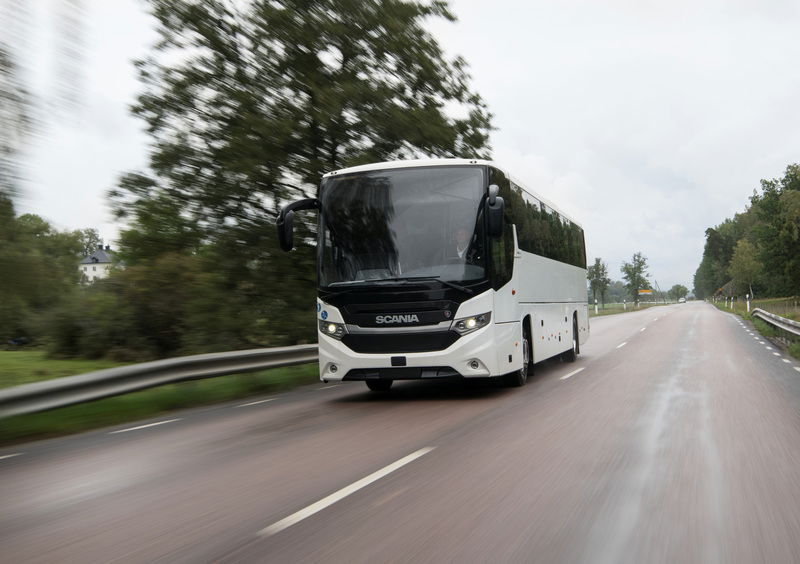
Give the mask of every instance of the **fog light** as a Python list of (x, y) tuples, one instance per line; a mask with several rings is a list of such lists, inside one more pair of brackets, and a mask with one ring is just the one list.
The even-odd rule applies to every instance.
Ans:
[(331, 364), (329, 368), (329, 371), (332, 373), (336, 373), (338, 370), (338, 368), (336, 364)]
[(476, 370), (478, 369), (480, 365), (479, 365), (478, 361), (474, 360), (473, 360), (469, 362), (469, 366), (472, 370)]

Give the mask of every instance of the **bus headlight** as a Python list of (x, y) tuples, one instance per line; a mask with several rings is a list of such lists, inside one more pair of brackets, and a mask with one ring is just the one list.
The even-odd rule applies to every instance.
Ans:
[(344, 324), (336, 323), (328, 321), (322, 320), (318, 320), (319, 326), (319, 330), (324, 334), (339, 340), (341, 340), (345, 332), (345, 328)]
[(491, 316), (490, 312), (478, 315), (454, 320), (451, 329), (457, 331), (460, 335), (464, 335), (470, 333), (488, 325), (490, 321)]

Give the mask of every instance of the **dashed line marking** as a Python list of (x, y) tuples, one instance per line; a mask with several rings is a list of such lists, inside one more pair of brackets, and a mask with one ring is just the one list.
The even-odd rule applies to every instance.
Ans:
[(773, 352), (773, 355), (780, 357), (781, 356), (780, 353), (776, 352)]
[(21, 455), (23, 453), (11, 453), (13, 454), (4, 455), (0, 456), (0, 460), (16, 457)]
[(772, 347), (767, 346), (766, 349), (769, 350), (773, 350)]
[(622, 343), (615, 348), (619, 349), (623, 347), (628, 343), (626, 342), (624, 342)]
[(259, 531), (258, 536), (271, 536), (317, 513), (395, 471), (432, 451), (436, 447), (426, 447), (416, 451), (377, 471), (347, 486), (279, 521)]
[(235, 406), (238, 408), (256, 405), (261, 404), (268, 402), (273, 401), (278, 398), (269, 398), (267, 399), (259, 400), (242, 404)]
[(642, 327), (640, 330), (640, 332), (641, 332), (645, 331), (646, 327)]
[(559, 378), (561, 380), (565, 380), (584, 370), (585, 368), (586, 367), (581, 367)]
[(792, 367), (797, 371), (800, 372), (800, 367), (796, 366)]
[(133, 427), (119, 430), (113, 431), (107, 434), (115, 434), (128, 432), (161, 425), (181, 420), (179, 417), (175, 419), (171, 419), (143, 425)]
[(331, 385), (319, 388), (317, 389), (319, 390), (323, 390), (338, 387), (341, 385), (339, 384), (334, 384), (336, 385)]
[(788, 359), (783, 358), (782, 361), (786, 363), (790, 363), (792, 362)]

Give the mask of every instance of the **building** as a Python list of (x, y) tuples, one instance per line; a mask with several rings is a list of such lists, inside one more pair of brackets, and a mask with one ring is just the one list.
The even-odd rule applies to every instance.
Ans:
[(92, 282), (98, 279), (105, 278), (109, 273), (113, 265), (113, 253), (110, 249), (109, 245), (104, 246), (100, 243), (97, 249), (90, 255), (82, 260), (79, 265), (79, 269), (82, 281), (88, 282)]

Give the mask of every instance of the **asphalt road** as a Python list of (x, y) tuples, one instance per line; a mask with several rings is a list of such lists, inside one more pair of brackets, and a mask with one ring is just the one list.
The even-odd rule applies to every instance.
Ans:
[(593, 319), (591, 337), (577, 363), (542, 363), (525, 388), (404, 382), (385, 395), (369, 393), (362, 384), (318, 385), (277, 396), (176, 413), (153, 420), (0, 451), (0, 561), (11, 562), (546, 562), (635, 563), (800, 562), (800, 364), (783, 355), (736, 318), (699, 302)]

